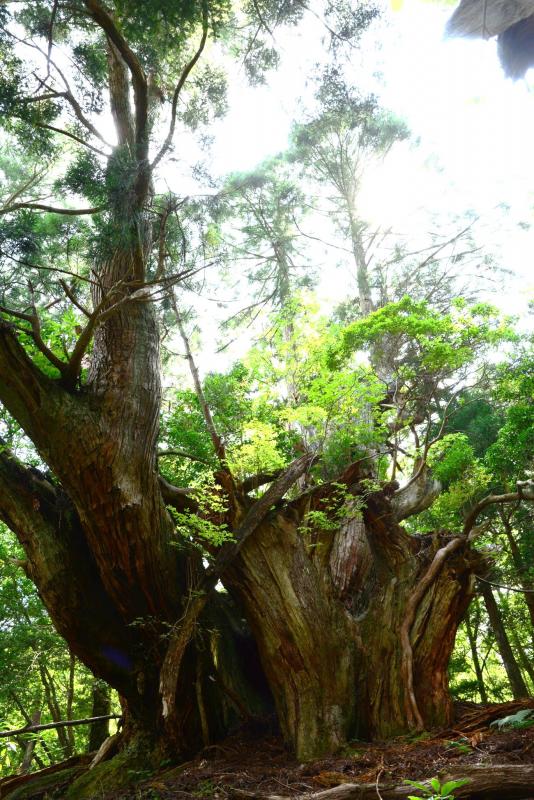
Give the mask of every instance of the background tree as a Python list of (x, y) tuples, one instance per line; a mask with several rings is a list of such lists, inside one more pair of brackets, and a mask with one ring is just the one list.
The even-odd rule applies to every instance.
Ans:
[(360, 313), (367, 316), (375, 307), (371, 293), (371, 279), (369, 267), (369, 250), (377, 234), (371, 234), (360, 207), (359, 198), (363, 173), (373, 159), (383, 158), (396, 142), (402, 141), (410, 135), (404, 122), (380, 107), (376, 97), (372, 95), (364, 96), (356, 89), (347, 83), (339, 66), (330, 66), (325, 69), (317, 93), (318, 111), (316, 117), (294, 127), (292, 157), (301, 163), (306, 173), (326, 188), (338, 228), (351, 247), (358, 290)]

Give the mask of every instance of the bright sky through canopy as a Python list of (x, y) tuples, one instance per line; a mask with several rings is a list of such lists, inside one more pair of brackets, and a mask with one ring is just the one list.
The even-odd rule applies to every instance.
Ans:
[[(532, 223), (534, 176), (534, 100), (531, 72), (525, 81), (514, 83), (503, 76), (494, 41), (445, 39), (444, 29), (453, 7), (419, 0), (397, 1), (386, 9), (378, 28), (379, 47), (368, 46), (363, 55), (354, 53), (354, 84), (368, 86), (369, 75), (379, 70), (383, 77), (381, 96), (383, 104), (405, 118), (420, 146), (398, 145), (382, 167), (366, 179), (361, 215), (405, 235), (428, 229), (428, 213), (459, 215), (470, 209), (480, 216), (484, 235), (482, 242), (490, 252), (499, 253), (501, 264), (519, 274), (517, 280), (510, 280), (501, 303), (508, 311), (525, 311), (528, 295), (532, 298), (531, 255), (534, 250), (534, 233), (524, 228)], [(285, 148), (290, 125), (298, 111), (299, 101), (308, 89), (319, 47), (317, 32), (310, 27), (297, 34), (294, 29), (284, 36), (283, 60), (278, 72), (270, 77), (268, 88), (249, 89), (242, 78), (231, 90), (229, 116), (218, 125), (214, 153), (214, 170), (221, 173), (253, 168), (260, 160)]]

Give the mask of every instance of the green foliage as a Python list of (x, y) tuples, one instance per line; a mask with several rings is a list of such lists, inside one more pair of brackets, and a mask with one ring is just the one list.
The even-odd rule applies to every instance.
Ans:
[(454, 780), (441, 784), (437, 778), (432, 778), (429, 782), (430, 785), (415, 781), (405, 780), (405, 783), (418, 789), (423, 794), (416, 796), (409, 796), (408, 800), (421, 800), (421, 797), (431, 800), (454, 800), (454, 794), (455, 790), (468, 783), (470, 779), (462, 779)]
[(522, 709), (515, 713), (493, 721), (491, 725), (496, 727), (500, 730), (507, 728), (521, 729), (534, 726), (534, 712), (530, 709)]
[(212, 475), (199, 479), (191, 490), (191, 498), (196, 501), (199, 509), (194, 512), (180, 513), (173, 508), (168, 508), (176, 524), (176, 532), (183, 541), (178, 540), (178, 546), (182, 546), (185, 541), (201, 549), (207, 545), (218, 547), (227, 541), (232, 540), (232, 535), (224, 521), (227, 509), (225, 497), (220, 488), (215, 482)]
[(228, 455), (228, 463), (234, 475), (240, 478), (262, 472), (271, 472), (284, 466), (285, 460), (279, 449), (278, 433), (274, 425), (258, 420), (250, 420), (242, 430), (242, 442), (231, 448)]
[(468, 391), (461, 394), (452, 405), (449, 422), (446, 426), (446, 431), (464, 433), (473, 449), (475, 456), (479, 458), (483, 456), (496, 439), (503, 422), (502, 412), (495, 402), (490, 401), (479, 392), (475, 391)]
[(492, 476), (483, 463), (477, 459), (467, 436), (463, 433), (447, 434), (430, 449), (428, 462), (433, 474), (443, 484), (443, 490), (429, 511), (424, 514), (418, 523), (422, 522), (425, 529), (444, 528), (453, 530), (461, 526), (464, 512), (468, 509), (469, 505), (486, 491), (492, 480)]
[[(300, 160), (315, 178), (334, 187), (345, 201), (354, 199), (359, 184), (358, 171), (362, 161), (371, 156), (382, 156), (398, 141), (406, 139), (409, 134), (406, 124), (392, 113), (381, 108), (373, 95), (362, 95), (356, 87), (348, 83), (339, 65), (325, 67), (316, 94), (320, 109), (315, 118), (303, 124), (295, 125), (292, 134), (292, 158)], [(352, 187), (348, 179), (353, 181)]]
[(448, 742), (448, 749), (455, 751), (462, 754), (468, 754), (472, 752), (472, 748), (468, 741), (464, 736), (459, 740), (453, 740)]
[[(41, 710), (43, 723), (53, 721), (58, 711), (63, 719), (67, 718), (71, 663), (66, 644), (55, 631), (31, 581), (26, 577), (20, 566), (24, 555), (4, 526), (0, 522), (0, 605), (2, 609), (2, 623), (0, 627), (0, 671), (2, 678), (0, 689), (0, 729), (13, 729), (27, 725), (27, 718), (37, 710)], [(82, 727), (69, 729), (69, 737), (65, 738), (64, 731), (43, 731), (37, 738), (35, 754), (44, 766), (61, 760), (70, 753), (64, 749), (71, 742), (72, 750), (83, 751), (87, 746), (88, 728)], [(71, 715), (80, 718), (90, 716), (92, 676), (81, 664), (75, 663)], [(0, 777), (12, 774), (22, 761), (24, 748), (7, 739), (0, 739)]]
[(437, 479), (446, 487), (459, 478), (475, 461), (474, 451), (465, 434), (459, 433), (455, 434), (447, 434), (431, 448), (428, 463)]
[(489, 447), (485, 457), (488, 465), (500, 478), (504, 486), (513, 485), (518, 478), (523, 477), (533, 465), (532, 456), (534, 449), (534, 358), (532, 350), (532, 342), (528, 340), (511, 363), (502, 363), (497, 372), (496, 401), (501, 404), (504, 415), (504, 423), (499, 431), (495, 442)]
[(474, 462), (466, 467), (458, 479), (450, 483), (449, 487), (439, 495), (429, 511), (423, 512), (418, 519), (418, 524), (424, 530), (433, 530), (437, 528), (442, 528), (455, 531), (461, 528), (464, 516), (472, 504), (487, 492), (493, 476), (486, 469), (483, 464)]
[(300, 533), (307, 535), (313, 532), (334, 532), (339, 529), (341, 523), (350, 514), (351, 519), (357, 515), (364, 502), (361, 498), (356, 498), (347, 491), (346, 485), (333, 482), (331, 484), (333, 490), (322, 503), (322, 508), (307, 511), (299, 528)]
[(225, 258), (232, 269), (231, 276), (234, 281), (236, 259), (242, 265), (245, 278), (253, 293), (253, 303), (244, 311), (232, 319), (233, 325), (254, 317), (259, 307), (266, 303), (275, 308), (285, 308), (291, 305), (291, 298), (298, 289), (312, 284), (313, 276), (306, 259), (302, 243), (301, 226), (309, 208), (306, 196), (291, 167), (282, 155), (263, 162), (253, 172), (232, 174), (226, 180), (222, 192), (210, 205), (211, 214), (219, 232), (228, 244)]
[(470, 363), (476, 355), (505, 341), (513, 340), (514, 335), (508, 321), (501, 318), (497, 310), (488, 304), (480, 303), (469, 306), (460, 301), (455, 302), (449, 314), (434, 310), (427, 301), (414, 301), (408, 296), (397, 302), (388, 304), (369, 315), (365, 320), (354, 322), (341, 331), (341, 341), (338, 348), (332, 350), (331, 358), (334, 364), (347, 359), (356, 351), (372, 345), (380, 352), (382, 348), (395, 346), (394, 366), (400, 377), (407, 380), (428, 370), (433, 374), (450, 374)]

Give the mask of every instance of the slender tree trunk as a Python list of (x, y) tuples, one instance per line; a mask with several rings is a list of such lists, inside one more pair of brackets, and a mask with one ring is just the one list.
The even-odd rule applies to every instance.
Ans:
[(534, 689), (534, 664), (527, 654), (519, 638), (516, 628), (512, 625), (509, 630), (514, 650), (516, 651), (523, 673), (527, 675), (530, 680), (531, 690), (529, 693), (532, 697), (532, 692)]
[[(91, 717), (105, 716), (111, 713), (111, 692), (110, 687), (100, 680), (95, 679), (92, 688), (92, 702)], [(109, 720), (101, 720), (100, 722), (92, 724), (89, 732), (88, 747), (88, 751), (91, 752), (98, 750), (100, 746), (109, 736)]]
[(532, 629), (533, 643), (534, 641), (534, 591), (533, 593), (534, 586), (531, 580), (528, 579), (528, 568), (522, 556), (511, 525), (509, 520), (504, 512), (500, 515), (508, 542), (513, 563), (522, 588), (527, 590), (523, 596), (529, 613)]
[(502, 661), (507, 674), (510, 686), (514, 699), (519, 699), (528, 697), (529, 693), (511, 647), (503, 622), (499, 607), (495, 599), (491, 586), (488, 584), (479, 582), (479, 591), (483, 598), (488, 615), (491, 627), (495, 636)]
[(362, 239), (363, 228), (362, 223), (358, 221), (353, 201), (347, 197), (346, 200), (347, 211), (349, 220), (351, 241), (356, 272), (356, 276), (360, 306), (360, 311), (363, 317), (369, 315), (373, 310), (373, 306), (367, 261), (364, 245)]
[(466, 630), (470, 646), (472, 659), (476, 677), (479, 694), (482, 703), (488, 703), (488, 698), (483, 676), (483, 674), (478, 653), (478, 649), (477, 636), (478, 626), (473, 630), (469, 613), (466, 617), (465, 622)]
[[(23, 761), (19, 770), (19, 774), (23, 775), (28, 773), (30, 770), (31, 762), (34, 756), (34, 752), (36, 743), (36, 739), (32, 739), (26, 743)], [(37, 709), (31, 716), (30, 724), (34, 725), (39, 724), (41, 719), (41, 711)]]

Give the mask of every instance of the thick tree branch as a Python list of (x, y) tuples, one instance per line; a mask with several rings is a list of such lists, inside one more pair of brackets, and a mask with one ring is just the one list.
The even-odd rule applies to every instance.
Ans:
[(413, 677), (413, 651), (410, 636), (418, 607), (426, 592), (442, 568), (446, 560), (450, 555), (461, 547), (469, 544), (481, 530), (475, 526), (478, 516), (488, 507), (494, 504), (500, 504), (520, 501), (521, 499), (534, 500), (534, 482), (530, 481), (518, 482), (518, 491), (501, 495), (491, 495), (478, 502), (467, 516), (464, 525), (461, 536), (454, 538), (436, 552), (430, 565), (407, 602), (405, 614), (400, 631), (401, 644), (403, 653), (402, 660), (402, 672), (405, 684), (405, 696), (406, 712), (409, 725), (419, 730), (423, 730), (424, 724), (415, 696)]
[(135, 149), (135, 131), (130, 102), (130, 84), (128, 68), (117, 49), (108, 38), (107, 47), (108, 73), (108, 81), (111, 110), (118, 136), (118, 141), (121, 146), (127, 144), (131, 154)]
[(415, 480), (410, 480), (408, 484), (396, 491), (391, 500), (391, 505), (398, 522), (411, 516), (419, 513), (429, 508), (440, 493), (442, 489), (441, 483), (433, 477), (428, 466), (424, 465)]
[(89, 215), (100, 213), (106, 210), (107, 206), (100, 206), (88, 208), (75, 209), (56, 207), (36, 202), (20, 202), (0, 208), (0, 215), (2, 215), (22, 209), (29, 209), (70, 216)]
[(259, 488), (264, 485), (273, 481), (281, 475), (283, 471), (283, 468), (272, 471), (259, 473), (247, 477), (242, 482), (238, 484), (238, 490), (239, 490), (246, 494)]
[(142, 159), (146, 156), (147, 140), (148, 104), (148, 85), (146, 76), (139, 60), (120, 31), (112, 17), (98, 0), (84, 0), (86, 8), (91, 16), (118, 50), (122, 58), (128, 67), (132, 76), (135, 105), (135, 133), (138, 155)]
[(496, 504), (500, 505), (508, 503), (518, 502), (522, 500), (534, 501), (534, 481), (529, 481), (531, 480), (517, 483), (518, 489), (516, 492), (507, 493), (500, 495), (490, 495), (478, 502), (471, 510), (466, 517), (462, 533), (464, 537), (470, 537), (473, 532), (477, 518), (488, 506)]
[(177, 487), (170, 483), (160, 475), (159, 478), (159, 483), (163, 499), (166, 504), (176, 509), (179, 513), (188, 512), (196, 512), (198, 509), (198, 504), (194, 497), (193, 492), (191, 489)]
[(47, 359), (51, 364), (63, 374), (66, 368), (66, 364), (54, 354), (46, 344), (42, 338), (40, 321), (35, 307), (32, 314), (27, 314), (0, 306), (0, 312), (18, 319), (28, 322), (32, 327), (26, 331), (32, 337), (35, 344), (38, 349)]
[(413, 652), (410, 635), (418, 607), (427, 590), (442, 568), (445, 561), (449, 555), (466, 543), (466, 539), (462, 536), (453, 539), (437, 551), (429, 567), (417, 585), (417, 587), (408, 600), (402, 625), (400, 631), (400, 636), (402, 651), (402, 671), (405, 688), (405, 704), (406, 714), (409, 726), (419, 730), (424, 730), (424, 722), (418, 707), (415, 695), (413, 675)]
[[(131, 631), (124, 626), (103, 587), (101, 579), (82, 531), (79, 519), (69, 499), (61, 489), (55, 486), (40, 471), (24, 466), (0, 440), (0, 519), (15, 533), (27, 557), (25, 572), (35, 584), (58, 632), (68, 640), (72, 652), (107, 681), (122, 691), (130, 691), (133, 680), (131, 673), (132, 654)], [(120, 654), (118, 658), (109, 658), (109, 652)], [(106, 620), (105, 630), (101, 624), (102, 618)]]
[(247, 540), (255, 531), (275, 504), (281, 500), (287, 492), (295, 483), (309, 468), (315, 459), (315, 455), (306, 454), (292, 462), (272, 483), (265, 493), (252, 505), (234, 535), (235, 541), (225, 543), (221, 548), (212, 566), (207, 569), (206, 576), (210, 581), (214, 579), (218, 580), (237, 556)]
[(9, 323), (0, 318), (0, 400), (19, 423), (38, 448), (42, 446), (54, 430), (53, 422), (57, 405), (61, 402), (64, 391), (48, 378), (37, 368), (13, 334)]
[(153, 161), (151, 167), (153, 169), (157, 166), (168, 150), (171, 146), (174, 135), (176, 123), (178, 101), (182, 90), (191, 72), (198, 61), (204, 49), (207, 40), (208, 32), (208, 17), (207, 2), (203, 3), (203, 15), (202, 34), (198, 49), (184, 68), (181, 74), (173, 94), (171, 113), (171, 118), (169, 130), (162, 146)]

